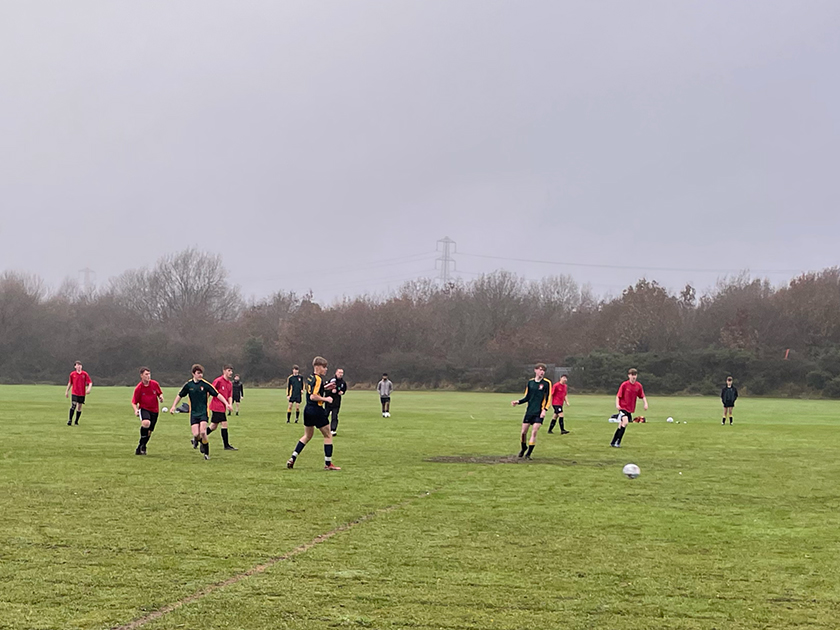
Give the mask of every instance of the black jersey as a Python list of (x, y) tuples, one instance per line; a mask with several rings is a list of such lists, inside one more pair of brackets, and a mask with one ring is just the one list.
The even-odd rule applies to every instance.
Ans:
[(190, 401), (190, 412), (192, 417), (207, 417), (207, 396), (216, 397), (218, 394), (217, 390), (210, 383), (203, 379), (197, 382), (191, 379), (182, 387), (178, 395), (182, 398), (188, 396)]

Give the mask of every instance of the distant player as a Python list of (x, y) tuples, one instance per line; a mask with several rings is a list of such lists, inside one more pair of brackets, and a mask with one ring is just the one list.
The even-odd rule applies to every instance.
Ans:
[(383, 373), (381, 380), (377, 383), (377, 390), (380, 396), (380, 400), (382, 408), (382, 417), (390, 417), (390, 408), (391, 394), (393, 390), (393, 384), (389, 379), (387, 373)]
[(135, 388), (132, 399), (132, 406), (136, 415), (141, 419), (140, 440), (134, 455), (146, 455), (146, 447), (155, 428), (159, 413), (159, 404), (163, 404), (164, 398), (160, 387), (157, 381), (152, 380), (149, 368), (141, 367), (139, 371), (141, 380)]
[[(235, 405), (235, 413), (237, 417), (239, 415), (241, 399), (244, 397), (244, 386), (240, 379), (240, 375), (236, 374), (232, 384), (232, 398)], [(228, 411), (228, 415), (230, 415), (230, 411)]]
[(617, 393), (616, 400), (616, 408), (618, 412), (619, 427), (616, 430), (610, 445), (619, 448), (628, 423), (632, 420), (632, 415), (635, 411), (637, 399), (642, 399), (644, 403), (644, 410), (648, 410), (648, 404), (641, 383), (637, 382), (637, 369), (631, 368), (628, 372), (628, 380), (622, 383)]
[(566, 434), (571, 433), (564, 427), (564, 407), (568, 406), (567, 391), (567, 375), (563, 374), (560, 378), (558, 382), (553, 385), (552, 390), (552, 404), (554, 412), (548, 431), (549, 434), (553, 433), (554, 426), (559, 421), (561, 434)]
[(287, 423), (291, 422), (290, 421), (293, 404), (295, 407), (295, 423), (298, 423), (300, 414), (300, 406), (302, 399), (302, 394), (304, 382), (302, 377), (299, 372), (299, 367), (295, 364), (292, 369), (292, 374), (288, 377), (287, 384), (287, 399), (288, 403), (287, 414)]
[(90, 392), (92, 387), (92, 381), (89, 375), (82, 368), (82, 363), (75, 360), (74, 369), (70, 374), (67, 386), (65, 392), (65, 398), (70, 397), (72, 389), (71, 405), (67, 425), (69, 426), (73, 424), (73, 415), (75, 411), (75, 424), (78, 425), (80, 416), (82, 411), (82, 407), (85, 403), (86, 397)]
[(221, 404), (218, 398), (213, 398), (210, 403), (210, 411), (211, 413), (210, 424), (206, 432), (208, 436), (221, 424), (221, 433), (225, 450), (229, 450), (234, 451), (239, 450), (229, 443), (228, 424), (225, 413), (226, 409), (228, 413), (232, 407), (233, 389), (233, 367), (226, 364), (223, 368), (223, 374), (213, 381), (212, 385), (222, 398), (228, 401), (227, 407)]
[(331, 421), (330, 424), (331, 435), (336, 436), (340, 409), (343, 397), (347, 389), (347, 384), (343, 377), (345, 371), (341, 368), (337, 368), (333, 379), (326, 385), (334, 401), (326, 406), (326, 409)]
[(324, 437), (325, 470), (341, 470), (332, 464), (333, 447), (332, 438), (329, 428), (330, 423), (325, 410), (325, 404), (333, 403), (333, 398), (326, 395), (324, 377), (327, 371), (327, 360), (317, 355), (313, 361), (313, 374), (306, 379), (306, 405), (304, 409), (304, 434), (298, 442), (290, 458), (287, 462), (287, 468), (293, 469), (297, 458), (314, 434), (314, 430), (318, 428)]
[(732, 425), (733, 421), (733, 415), (735, 403), (738, 397), (738, 392), (733, 383), (733, 376), (727, 376), (726, 383), (721, 392), (721, 398), (724, 410), (723, 413), (722, 425), (726, 424), (727, 416), (729, 419), (729, 424)]
[[(530, 460), (536, 443), (536, 437), (539, 429), (543, 423), (546, 411), (549, 405), (552, 383), (545, 378), (546, 364), (539, 363), (534, 366), (535, 377), (528, 381), (523, 398), (511, 401), (511, 405), (514, 406), (527, 403), (526, 411), (521, 428), (521, 448), (518, 457)], [(530, 439), (527, 438), (530, 428)]]
[(194, 364), (191, 369), (192, 379), (186, 382), (173, 402), (169, 413), (174, 414), (175, 410), (182, 398), (188, 396), (190, 401), (190, 425), (193, 438), (192, 443), (194, 448), (200, 444), (200, 450), (204, 456), (205, 460), (209, 460), (209, 443), (207, 437), (208, 411), (207, 404), (207, 397), (211, 396), (217, 399), (228, 409), (229, 403), (210, 383), (203, 379), (204, 368), (199, 364)]

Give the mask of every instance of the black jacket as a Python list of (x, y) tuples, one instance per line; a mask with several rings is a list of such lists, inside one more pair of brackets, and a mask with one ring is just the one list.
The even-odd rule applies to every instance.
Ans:
[(724, 387), (721, 392), (721, 399), (724, 407), (730, 407), (734, 406), (735, 402), (738, 397), (738, 390), (733, 386), (731, 387)]

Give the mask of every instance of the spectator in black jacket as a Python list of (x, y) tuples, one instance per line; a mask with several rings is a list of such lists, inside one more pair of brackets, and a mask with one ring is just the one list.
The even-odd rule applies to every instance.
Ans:
[(338, 426), (339, 415), (342, 399), (347, 389), (347, 384), (343, 377), (345, 371), (341, 368), (337, 368), (335, 375), (326, 386), (326, 389), (332, 392), (331, 395), (333, 402), (326, 405), (326, 409), (331, 421), (331, 435), (336, 435)]
[[(236, 374), (232, 383), (232, 400), (235, 405), (235, 412), (238, 417), (239, 414), (241, 400), (244, 396), (244, 385), (240, 379), (240, 375)], [(229, 409), (228, 416), (231, 413)]]
[(728, 376), (726, 380), (726, 385), (721, 392), (721, 398), (724, 409), (722, 423), (724, 426), (728, 415), (730, 426), (733, 422), (733, 412), (736, 401), (738, 397), (738, 392), (733, 383), (733, 376)]

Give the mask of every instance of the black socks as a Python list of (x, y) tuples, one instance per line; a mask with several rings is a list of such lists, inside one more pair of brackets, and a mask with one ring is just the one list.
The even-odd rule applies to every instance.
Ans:
[(229, 442), (228, 429), (222, 428), (221, 430), (222, 440), (223, 438), (223, 443), (225, 447), (230, 447)]
[(333, 451), (333, 444), (324, 444), (325, 464), (327, 466), (331, 465), (331, 459)]

